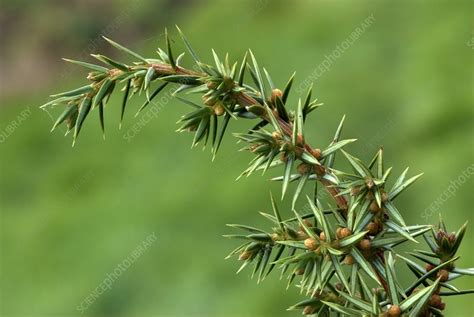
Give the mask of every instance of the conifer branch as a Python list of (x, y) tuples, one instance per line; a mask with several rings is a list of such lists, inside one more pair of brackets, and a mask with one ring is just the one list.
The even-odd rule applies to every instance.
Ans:
[[(181, 117), (179, 131), (193, 132), (193, 146), (210, 141), (213, 158), (217, 153), (230, 122), (235, 119), (256, 121), (248, 132), (234, 134), (255, 157), (241, 176), (246, 176), (275, 167), (281, 167), (282, 175), (273, 179), (282, 182), (282, 200), (293, 182), (297, 184), (292, 197), (292, 217), (285, 219), (279, 211), (278, 204), (271, 195), (272, 213), (261, 213), (273, 225), (270, 231), (246, 225), (232, 224), (228, 226), (245, 232), (225, 236), (244, 240), (228, 257), (237, 256), (242, 263), (238, 272), (254, 263), (252, 277), (256, 276), (259, 283), (277, 268), (281, 268), (281, 277), (288, 273), (288, 286), (298, 279), (297, 288), (309, 297), (288, 309), (302, 309), (305, 315), (328, 316), (332, 315), (368, 316), (442, 316), (445, 305), (441, 296), (471, 294), (473, 290), (459, 290), (450, 282), (460, 277), (474, 275), (474, 268), (464, 269), (456, 267), (457, 253), (467, 226), (463, 226), (455, 233), (448, 233), (442, 219), (436, 228), (426, 225), (408, 226), (393, 201), (417, 180), (421, 174), (406, 179), (408, 168), (388, 187), (392, 168), (385, 168), (382, 147), (367, 164), (344, 149), (356, 139), (341, 139), (344, 117), (338, 125), (333, 139), (327, 146), (312, 147), (307, 139), (303, 129), (308, 115), (321, 105), (317, 100), (312, 100), (312, 90), (290, 110), (288, 97), (294, 80), (293, 74), (284, 88), (278, 90), (266, 68), (261, 69), (251, 50), (240, 63), (230, 63), (227, 54), (223, 59), (213, 52), (214, 65), (203, 64), (179, 28), (177, 29), (194, 62), (192, 70), (181, 65), (183, 54), (174, 55), (169, 36), (166, 30), (166, 48), (157, 50), (157, 58), (147, 58), (105, 37), (110, 44), (133, 58), (133, 63), (123, 63), (102, 55), (91, 55), (106, 66), (65, 59), (91, 70), (87, 77), (91, 84), (51, 96), (55, 99), (41, 107), (64, 105), (64, 110), (53, 125), (53, 130), (62, 123), (67, 126), (68, 132), (73, 131), (73, 145), (77, 140), (83, 123), (97, 107), (103, 130), (105, 106), (117, 86), (123, 85), (124, 94), (121, 109), (121, 121), (130, 98), (144, 93), (145, 101), (139, 111), (145, 109), (170, 83), (178, 86), (173, 95), (194, 109)], [(395, 253), (394, 247), (406, 242), (418, 243), (421, 236), (427, 244), (429, 251), (417, 250), (408, 254), (416, 260)], [(414, 282), (406, 288), (402, 286), (397, 275), (395, 260), (405, 263), (414, 275)], [(304, 188), (310, 181), (315, 183), (314, 197), (305, 197), (306, 204), (302, 214), (296, 209)], [(335, 157), (339, 152), (352, 166), (352, 171), (340, 171), (334, 167)], [(189, 94), (200, 94), (202, 105), (182, 97)], [(317, 187), (319, 182), (333, 199), (326, 202)], [(253, 81), (247, 82), (249, 75)]]

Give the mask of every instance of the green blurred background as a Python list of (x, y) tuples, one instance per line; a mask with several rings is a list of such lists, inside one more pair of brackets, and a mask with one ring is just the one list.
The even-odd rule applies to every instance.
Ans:
[[(189, 109), (174, 99), (160, 109), (160, 113), (131, 138), (126, 137), (139, 119), (132, 116), (142, 100), (131, 103), (122, 130), (118, 130), (120, 95), (111, 100), (106, 116), (107, 140), (102, 141), (97, 118), (89, 118), (74, 149), (70, 137), (62, 137), (63, 129), (50, 134), (52, 118), (37, 107), (48, 100), (47, 95), (83, 84), (85, 71), (60, 61), (61, 57), (89, 60), (88, 53), (103, 52), (124, 59), (99, 37), (104, 34), (150, 57), (158, 45), (163, 47), (163, 27), (168, 26), (177, 40), (173, 25), (179, 24), (203, 59), (211, 61), (211, 47), (221, 54), (228, 52), (232, 59), (240, 59), (250, 47), (280, 87), (295, 70), (297, 85), (309, 77), (328, 55), (372, 13), (376, 21), (315, 82), (315, 93), (325, 105), (310, 120), (307, 129), (311, 144), (326, 145), (343, 113), (347, 115), (344, 136), (360, 140), (348, 149), (367, 160), (383, 143), (387, 163), (397, 174), (410, 165), (412, 174), (426, 172), (422, 179), (397, 201), (408, 223), (436, 222), (439, 211), (453, 230), (473, 217), (472, 172), (442, 206), (425, 220), (420, 214), (473, 164), (473, 1), (309, 1), (301, 0), (271, 1), (121, 1), (101, 0), (50, 1), (2, 0), (0, 6), (1, 57), (0, 144), (1, 176), (1, 316), (80, 316), (75, 307), (149, 235), (155, 233), (157, 240), (111, 287), (94, 302), (82, 316), (295, 316), (284, 310), (300, 298), (295, 289), (285, 290), (285, 282), (272, 277), (260, 285), (248, 279), (247, 271), (236, 277), (237, 262), (222, 259), (236, 244), (220, 236), (229, 231), (225, 223), (247, 223), (262, 227), (270, 225), (256, 211), (269, 209), (268, 188), (278, 192), (280, 184), (270, 184), (267, 177), (256, 176), (233, 182), (252, 156), (236, 151), (239, 147), (229, 135), (214, 163), (208, 150), (190, 149), (191, 135), (174, 133), (177, 118)], [(447, 316), (472, 316), (473, 295), (447, 299)], [(459, 266), (474, 266), (472, 247), (474, 228), (470, 226), (461, 249)], [(241, 131), (249, 127), (249, 122), (234, 122), (230, 130)], [(457, 282), (460, 288), (472, 288), (472, 278)], [(23, 112), (23, 119), (11, 132), (7, 131)], [(295, 90), (290, 98), (293, 103), (299, 98)], [(176, 40), (178, 50), (183, 45)]]

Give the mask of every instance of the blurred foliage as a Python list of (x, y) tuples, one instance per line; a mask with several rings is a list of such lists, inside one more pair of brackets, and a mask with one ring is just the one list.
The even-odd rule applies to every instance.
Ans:
[[(272, 278), (259, 285), (234, 275), (237, 264), (223, 261), (231, 243), (219, 236), (226, 231), (224, 224), (245, 220), (256, 225), (263, 223), (254, 207), (270, 211), (267, 188), (277, 192), (280, 184), (269, 184), (266, 178), (257, 176), (233, 182), (251, 156), (235, 152), (238, 147), (228, 140), (213, 164), (209, 153), (189, 149), (190, 135), (173, 133), (184, 106), (176, 100), (164, 105), (157, 116), (127, 138), (141, 118), (127, 117), (121, 130), (115, 128), (120, 116), (120, 96), (110, 102), (107, 141), (101, 141), (99, 124), (89, 123), (75, 149), (59, 132), (48, 134), (53, 120), (37, 107), (45, 102), (47, 93), (74, 87), (85, 75), (84, 71), (61, 62), (60, 57), (83, 58), (90, 52), (109, 52), (105, 41), (94, 42), (125, 10), (127, 17), (106, 35), (148, 56), (158, 45), (163, 46), (162, 27), (179, 24), (203, 59), (212, 61), (211, 47), (221, 54), (228, 51), (232, 59), (240, 58), (250, 47), (280, 87), (296, 69), (296, 84), (304, 81), (325, 59), (368, 16), (373, 14), (376, 22), (315, 81), (316, 96), (325, 103), (308, 122), (307, 134), (314, 145), (327, 144), (339, 119), (347, 114), (344, 138), (359, 138), (350, 150), (367, 159), (383, 144), (386, 162), (397, 174), (408, 164), (413, 172), (426, 172), (421, 180), (398, 203), (408, 223), (435, 222), (440, 211), (449, 227), (458, 227), (466, 220), (473, 222), (472, 172), (441, 207), (425, 219), (420, 215), (473, 163), (473, 103), (472, 48), (467, 44), (472, 38), (472, 1), (366, 1), (356, 4), (351, 1), (211, 1), (4, 1), (0, 4), (2, 85), (0, 104), (1, 226), (1, 314), (7, 316), (80, 316), (75, 307), (149, 235), (155, 231), (158, 240), (82, 315), (90, 316), (287, 316), (283, 309), (301, 298), (294, 292), (281, 292), (282, 281)], [(472, 309), (472, 295), (446, 299), (448, 316), (469, 316)], [(474, 263), (470, 244), (474, 235), (470, 225), (461, 249), (459, 265), (466, 267)], [(231, 128), (241, 132), (247, 127), (242, 121)], [(18, 117), (26, 108), (32, 113), (20, 122)], [(472, 288), (467, 279), (459, 284), (459, 288)], [(6, 131), (16, 121), (12, 134)], [(139, 108), (140, 100), (129, 106)], [(298, 96), (289, 96), (294, 103)]]

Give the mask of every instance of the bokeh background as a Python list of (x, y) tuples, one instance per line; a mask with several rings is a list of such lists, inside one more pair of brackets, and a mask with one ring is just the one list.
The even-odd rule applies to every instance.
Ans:
[[(122, 130), (118, 129), (120, 95), (112, 99), (107, 110), (107, 140), (102, 141), (98, 119), (89, 118), (74, 149), (61, 129), (51, 134), (52, 118), (60, 109), (47, 113), (38, 108), (52, 94), (83, 84), (85, 71), (60, 61), (61, 56), (90, 61), (89, 53), (102, 52), (118, 58), (128, 58), (111, 49), (100, 36), (104, 34), (150, 57), (158, 46), (164, 46), (162, 32), (167, 25), (181, 50), (174, 25), (179, 24), (204, 60), (212, 61), (210, 48), (239, 60), (250, 47), (281, 87), (295, 70), (298, 86), (371, 14), (375, 22), (315, 81), (315, 93), (324, 104), (310, 120), (307, 129), (312, 144), (326, 145), (343, 113), (347, 115), (344, 136), (360, 139), (348, 149), (366, 160), (383, 144), (387, 163), (397, 174), (410, 165), (412, 174), (426, 172), (420, 181), (398, 199), (398, 205), (409, 223), (436, 222), (440, 212), (453, 230), (473, 218), (473, 47), (473, 2), (460, 0), (408, 1), (311, 1), (307, 0), (213, 1), (82, 0), (58, 1), (1, 0), (0, 4), (1, 92), (0, 107), (1, 279), (0, 316), (81, 316), (76, 308), (150, 233), (158, 239), (82, 315), (99, 316), (295, 316), (284, 310), (300, 298), (295, 289), (285, 290), (285, 283), (274, 276), (260, 285), (248, 279), (248, 270), (236, 277), (237, 263), (223, 258), (236, 244), (220, 236), (230, 232), (225, 223), (245, 223), (263, 227), (270, 225), (256, 212), (270, 210), (268, 190), (278, 191), (280, 185), (268, 183), (268, 177), (257, 176), (233, 182), (252, 156), (236, 151), (239, 147), (229, 135), (214, 163), (208, 150), (190, 149), (191, 135), (175, 134), (175, 122), (188, 108), (174, 100), (161, 107), (159, 114), (130, 138), (126, 137), (139, 119), (132, 116), (142, 100), (131, 103)], [(472, 316), (473, 295), (447, 299), (447, 316)], [(474, 229), (470, 226), (461, 249), (459, 266), (474, 266), (472, 250)], [(465, 173), (462, 184), (424, 219), (422, 213)], [(242, 131), (249, 127), (249, 122), (234, 122), (231, 131)], [(472, 278), (457, 282), (459, 288), (472, 288)], [(294, 104), (299, 95), (294, 91), (290, 98)], [(411, 278), (403, 267), (405, 281)]]

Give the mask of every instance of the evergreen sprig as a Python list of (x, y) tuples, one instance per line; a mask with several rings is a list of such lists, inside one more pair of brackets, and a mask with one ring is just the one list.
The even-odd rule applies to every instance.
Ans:
[[(305, 315), (328, 316), (443, 316), (444, 304), (441, 297), (474, 293), (474, 290), (460, 290), (451, 284), (453, 280), (465, 275), (474, 275), (474, 268), (466, 269), (458, 268), (455, 264), (460, 257), (456, 255), (466, 229), (466, 223), (457, 232), (449, 233), (442, 219), (436, 228), (428, 225), (407, 225), (395, 203), (396, 198), (418, 179), (421, 174), (407, 178), (408, 168), (394, 180), (390, 180), (392, 168), (385, 168), (381, 147), (368, 164), (343, 150), (356, 139), (341, 139), (344, 116), (338, 126), (333, 139), (327, 146), (313, 147), (307, 142), (304, 125), (308, 115), (322, 104), (312, 99), (311, 87), (306, 96), (291, 110), (288, 99), (294, 79), (294, 74), (282, 90), (278, 89), (266, 69), (260, 67), (253, 53), (249, 51), (240, 62), (230, 63), (228, 55), (221, 59), (213, 50), (214, 65), (209, 65), (202, 62), (182, 32), (177, 29), (195, 64), (192, 70), (184, 67), (181, 62), (184, 54), (174, 55), (169, 36), (166, 30), (166, 49), (157, 49), (157, 57), (147, 58), (105, 37), (110, 44), (133, 58), (132, 63), (123, 63), (102, 55), (92, 55), (104, 66), (64, 59), (89, 69), (88, 85), (55, 95), (44, 107), (63, 105), (64, 109), (53, 125), (53, 130), (61, 124), (66, 124), (68, 133), (73, 131), (73, 145), (77, 140), (83, 124), (93, 109), (98, 108), (100, 123), (103, 130), (105, 106), (117, 87), (122, 85), (124, 93), (121, 109), (121, 121), (130, 98), (143, 93), (146, 97), (138, 112), (146, 108), (168, 84), (178, 85), (173, 95), (193, 109), (181, 117), (179, 131), (188, 131), (194, 134), (192, 145), (211, 143), (213, 158), (217, 153), (231, 120), (252, 120), (257, 121), (248, 132), (234, 134), (255, 157), (241, 175), (248, 176), (257, 171), (264, 172), (270, 168), (280, 168), (282, 175), (273, 179), (282, 183), (282, 200), (292, 182), (296, 183), (292, 198), (292, 216), (285, 220), (271, 195), (272, 214), (261, 213), (273, 225), (269, 231), (246, 225), (230, 224), (229, 226), (244, 232), (225, 236), (244, 240), (228, 257), (237, 256), (242, 263), (238, 272), (253, 264), (252, 275), (259, 283), (279, 267), (282, 276), (288, 275), (288, 287), (293, 284), (308, 298), (288, 308), (302, 310)], [(406, 257), (396, 252), (395, 247), (408, 241), (419, 243), (416, 237), (423, 237), (429, 250), (415, 250)], [(413, 282), (408, 286), (403, 286), (398, 277), (397, 261), (405, 263), (414, 275)], [(307, 207), (304, 214), (295, 209), (304, 187), (310, 184), (315, 187), (314, 197), (306, 197)], [(336, 153), (341, 153), (352, 167), (352, 171), (341, 171), (334, 167)], [(203, 103), (196, 103), (186, 98), (190, 94), (200, 94)], [(330, 194), (331, 200), (325, 202), (318, 184)]]

